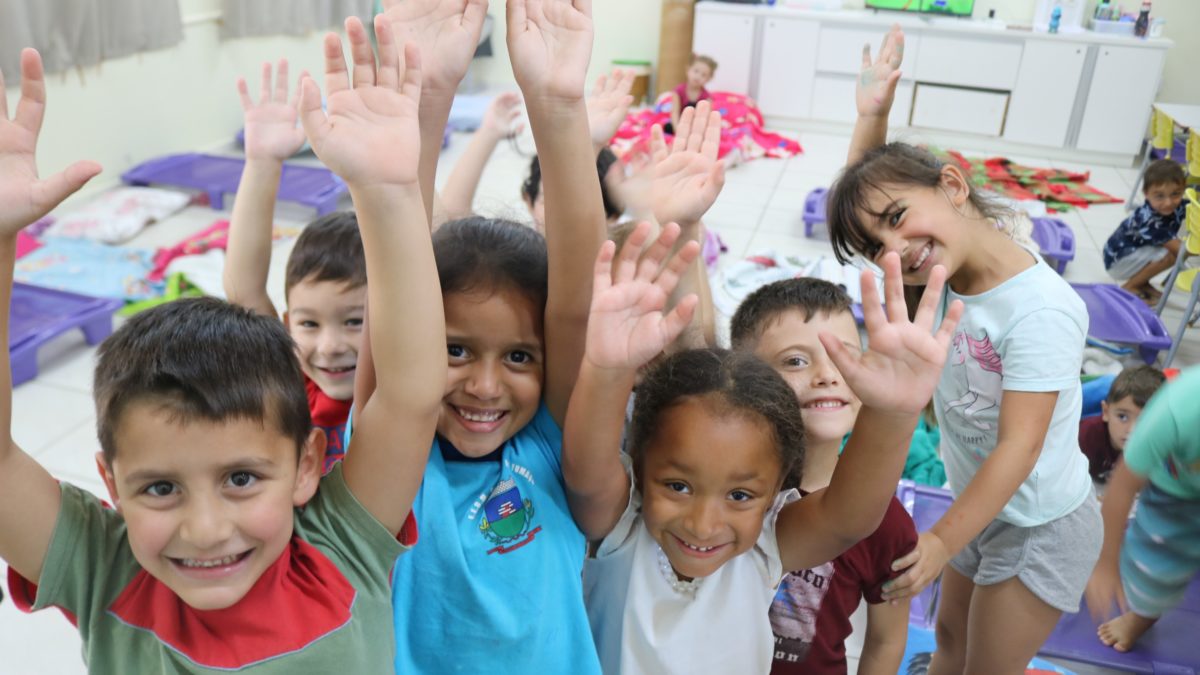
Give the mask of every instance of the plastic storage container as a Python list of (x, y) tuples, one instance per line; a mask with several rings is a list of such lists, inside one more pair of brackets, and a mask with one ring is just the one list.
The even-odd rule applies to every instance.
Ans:
[(1134, 35), (1135, 23), (1131, 21), (1110, 21), (1094, 19), (1092, 23), (1092, 32), (1133, 37)]

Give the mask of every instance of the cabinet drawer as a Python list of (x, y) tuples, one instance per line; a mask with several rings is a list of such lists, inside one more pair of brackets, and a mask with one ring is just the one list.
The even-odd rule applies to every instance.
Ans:
[(999, 136), (1002, 132), (1008, 100), (1008, 94), (940, 86), (918, 83), (914, 99), (911, 126), (992, 136)]
[[(812, 104), (812, 118), (821, 120), (853, 124), (857, 117), (855, 98), (855, 75), (836, 75), (818, 74), (814, 81)], [(894, 127), (908, 126), (914, 87), (911, 82), (903, 82), (898, 83), (889, 120), (889, 126)]]
[(964, 39), (935, 36), (924, 36), (920, 41), (916, 66), (916, 79), (921, 82), (972, 87), (984, 89), (1012, 90), (1017, 80), (1023, 46), (1022, 42), (996, 40), (983, 38)]
[[(862, 69), (862, 45), (870, 44), (872, 57), (876, 56), (881, 46), (881, 33), (877, 30), (866, 30), (837, 27), (823, 27), (820, 32), (817, 59), (817, 71), (822, 72), (858, 75)], [(902, 80), (913, 80), (920, 39), (919, 35), (905, 35), (905, 51), (902, 66)]]

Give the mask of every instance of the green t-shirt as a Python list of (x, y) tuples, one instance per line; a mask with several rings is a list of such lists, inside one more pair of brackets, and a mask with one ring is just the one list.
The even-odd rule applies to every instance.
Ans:
[(296, 675), (302, 673), (391, 673), (394, 656), (390, 574), (396, 558), (408, 548), (372, 517), (348, 490), (339, 465), (323, 479), (317, 495), (294, 515), (295, 534), (289, 547), (237, 604), (224, 610), (200, 611), (187, 606), (169, 588), (146, 573), (136, 561), (129, 546), (123, 518), (87, 492), (63, 483), (60, 511), (33, 604), (33, 610), (54, 606), (72, 615), (82, 636), (84, 657), (91, 673), (122, 675), (149, 673), (241, 673)]
[(1147, 477), (1152, 484), (1168, 494), (1183, 500), (1200, 500), (1200, 367), (1192, 367), (1162, 387), (1151, 399), (1140, 416), (1124, 452), (1125, 462), (1134, 473)]

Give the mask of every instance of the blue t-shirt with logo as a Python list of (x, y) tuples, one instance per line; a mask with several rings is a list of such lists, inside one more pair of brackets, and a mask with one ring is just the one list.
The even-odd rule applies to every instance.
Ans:
[(499, 458), (463, 459), (440, 438), (434, 441), (425, 476), (413, 504), (421, 543), (397, 561), (393, 577), (397, 673), (516, 673), (601, 673), (583, 602), (581, 575), (587, 544), (569, 509), (561, 467), (562, 432), (543, 404), (532, 421), (498, 450)]

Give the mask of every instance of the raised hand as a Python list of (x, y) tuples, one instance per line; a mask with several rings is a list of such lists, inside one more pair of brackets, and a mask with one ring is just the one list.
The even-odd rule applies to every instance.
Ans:
[(848, 384), (864, 405), (880, 411), (913, 414), (919, 413), (932, 396), (940, 377), (954, 330), (964, 309), (960, 300), (951, 303), (940, 326), (933, 332), (934, 319), (946, 278), (946, 269), (939, 265), (932, 270), (914, 320), (908, 320), (900, 268), (900, 256), (893, 251), (884, 255), (880, 263), (885, 275), (886, 312), (882, 306), (872, 272), (864, 269), (861, 280), (863, 316), (868, 333), (868, 349), (860, 356), (852, 353), (833, 334), (821, 333), (819, 338)]
[(629, 70), (615, 69), (611, 75), (601, 75), (596, 82), (586, 104), (593, 145), (599, 149), (608, 145), (624, 120), (633, 101), (633, 97), (629, 94), (635, 78), (633, 72)]
[(533, 99), (574, 101), (583, 99), (586, 73), (592, 50), (593, 32), (591, 0), (507, 0), (507, 43), (515, 77), (528, 103)]
[[(39, 219), (101, 171), (100, 164), (90, 161), (76, 162), (63, 171), (39, 180), (35, 158), (36, 144), (43, 119), (46, 102), (45, 83), (41, 58), (37, 51), (27, 48), (21, 52), (21, 95), (13, 118), (9, 120), (6, 97), (0, 94), (0, 237), (14, 238), (19, 230)], [(5, 91), (3, 76), (0, 72), (0, 93)]]
[(322, 110), (320, 92), (312, 77), (302, 83), (301, 118), (305, 132), (318, 158), (353, 187), (377, 184), (415, 184), (418, 180), (420, 137), (418, 114), (421, 91), (420, 53), (414, 44), (406, 45), (402, 55), (390, 25), (383, 14), (374, 19), (379, 53), (379, 67), (361, 20), (350, 17), (345, 23), (354, 63), (352, 79), (347, 70), (338, 36), (332, 32), (325, 37), (327, 113)]
[(518, 122), (522, 112), (522, 103), (520, 95), (514, 92), (505, 92), (496, 96), (491, 102), (485, 112), (478, 131), (497, 139), (508, 138), (520, 133), (524, 128), (524, 123)]
[(885, 116), (890, 112), (897, 84), (901, 76), (900, 66), (902, 62), (904, 47), (904, 34), (898, 24), (894, 24), (886, 35), (876, 59), (872, 62), (869, 45), (863, 45), (863, 57), (862, 70), (856, 84), (856, 101), (857, 111), (860, 116)]
[(661, 126), (655, 125), (652, 130), (651, 145), (653, 168), (651, 199), (655, 219), (660, 223), (675, 222), (685, 225), (697, 223), (716, 201), (724, 184), (724, 164), (718, 160), (721, 128), (721, 118), (708, 101), (702, 101), (694, 108), (687, 108), (681, 116), (672, 146), (668, 151)]
[(690, 241), (664, 264), (681, 231), (677, 224), (668, 224), (638, 260), (651, 230), (649, 223), (639, 223), (618, 255), (611, 240), (602, 245), (594, 270), (593, 295), (587, 331), (585, 357), (590, 365), (599, 369), (633, 370), (649, 362), (677, 337), (690, 322), (698, 301), (695, 295), (685, 296), (668, 314), (663, 311), (684, 270), (699, 256), (699, 244)]
[(463, 78), (475, 54), (488, 10), (488, 0), (383, 0), (384, 15), (390, 23), (401, 49), (409, 43), (415, 44), (421, 53), (425, 66), (422, 70), (422, 89), (425, 94), (452, 96)]
[(919, 534), (917, 546), (909, 553), (893, 562), (892, 566), (893, 570), (905, 570), (903, 574), (884, 584), (882, 588), (882, 598), (886, 601), (898, 601), (918, 595), (941, 574), (950, 557), (944, 542), (930, 530)]
[[(300, 86), (292, 100), (288, 100), (288, 61), (281, 58), (276, 67), (273, 87), (271, 63), (263, 63), (258, 103), (251, 100), (246, 79), (238, 77), (237, 87), (244, 113), (245, 137), (245, 153), (248, 159), (268, 159), (282, 162), (300, 149), (304, 141), (304, 130), (297, 125)], [(301, 83), (308, 75), (305, 71), (300, 78)]]

